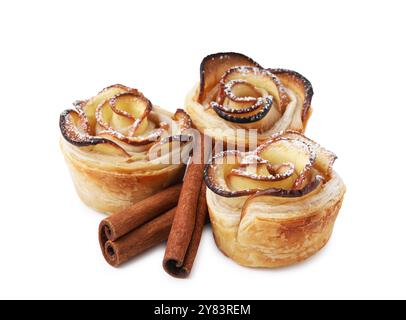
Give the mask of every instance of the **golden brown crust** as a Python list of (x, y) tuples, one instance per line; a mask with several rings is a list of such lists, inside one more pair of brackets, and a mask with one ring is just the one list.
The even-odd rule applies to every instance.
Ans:
[(263, 206), (260, 211), (252, 212), (246, 221), (240, 221), (240, 215), (237, 207), (218, 204), (219, 196), (208, 189), (207, 193), (208, 205), (212, 227), (217, 246), (226, 255), (241, 265), (252, 267), (264, 267), (271, 268), (285, 266), (299, 262), (313, 255), (325, 246), (331, 235), (335, 221), (342, 203), (345, 191), (345, 187), (340, 178), (336, 176), (333, 188), (337, 188), (333, 198), (323, 202), (323, 205), (314, 210), (303, 209), (303, 213), (293, 217), (282, 213), (275, 218), (272, 213), (275, 209), (270, 206)]
[(90, 207), (98, 211), (110, 214), (118, 212), (152, 195), (169, 186), (181, 181), (184, 171), (184, 165), (182, 164), (168, 166), (160, 169), (148, 171), (148, 166), (140, 170), (119, 170), (118, 168), (111, 170), (98, 166), (96, 162), (89, 160), (80, 157), (65, 140), (61, 139), (61, 148), (71, 173), (74, 184), (77, 192), (82, 201)]

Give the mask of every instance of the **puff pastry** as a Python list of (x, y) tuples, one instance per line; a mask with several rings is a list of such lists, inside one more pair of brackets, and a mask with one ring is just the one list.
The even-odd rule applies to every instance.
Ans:
[(206, 165), (205, 180), (208, 187), (207, 200), (213, 230), (216, 242), (221, 251), (241, 265), (252, 267), (279, 267), (299, 262), (319, 251), (329, 239), (346, 190), (343, 181), (332, 168), (336, 156), (300, 133), (291, 131), (273, 136), (255, 150), (247, 153), (234, 150), (225, 151), (215, 156), (211, 164)]
[[(300, 132), (304, 132), (307, 121), (311, 113), (311, 101), (313, 93), (311, 84), (305, 77), (294, 71), (282, 69), (267, 69), (263, 68), (249, 57), (238, 53), (216, 53), (203, 58), (200, 68), (200, 82), (188, 94), (185, 101), (185, 108), (197, 128), (208, 136), (232, 145), (244, 145), (249, 149), (249, 139), (261, 142), (266, 140), (273, 134), (290, 129)], [(249, 130), (243, 135), (236, 131), (239, 129)], [(251, 137), (254, 133), (255, 137)]]
[[(99, 211), (110, 213), (115, 213), (143, 199), (180, 180), (184, 170), (184, 164), (189, 152), (190, 138), (182, 133), (191, 126), (190, 117), (180, 108), (174, 115), (152, 104), (142, 93), (137, 90), (120, 85), (114, 85), (104, 89), (97, 96), (85, 101), (78, 101), (74, 103), (74, 108), (66, 110), (60, 116), (60, 127), (62, 135), (61, 146), (64, 155), (72, 174), (74, 183), (80, 198), (89, 206)], [(178, 161), (174, 161), (175, 155)]]

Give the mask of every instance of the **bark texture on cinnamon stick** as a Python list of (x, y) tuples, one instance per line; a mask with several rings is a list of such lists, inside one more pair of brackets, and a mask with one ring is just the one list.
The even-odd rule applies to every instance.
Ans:
[(164, 241), (168, 238), (181, 189), (181, 184), (179, 184), (168, 188), (128, 208), (101, 221), (99, 228), (99, 242), (104, 257), (109, 264), (116, 267), (154, 246)]
[(186, 171), (180, 196), (172, 227), (169, 236), (163, 262), (163, 266), (166, 272), (175, 277), (182, 278), (186, 278), (190, 273), (196, 256), (207, 215), (206, 192), (206, 187), (203, 181), (203, 172), (205, 164), (205, 160), (208, 154), (204, 149), (204, 135), (200, 141), (200, 157), (193, 157)]

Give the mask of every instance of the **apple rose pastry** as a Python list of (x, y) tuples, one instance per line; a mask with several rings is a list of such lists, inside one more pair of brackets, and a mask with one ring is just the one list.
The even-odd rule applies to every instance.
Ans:
[(72, 174), (75, 186), (80, 197), (88, 205), (96, 210), (111, 213), (117, 212), (177, 182), (181, 179), (184, 169), (184, 161), (190, 150), (189, 136), (183, 133), (191, 126), (190, 118), (182, 109), (173, 114), (153, 105), (144, 95), (137, 90), (120, 85), (113, 85), (105, 89), (90, 100), (74, 102), (74, 108), (64, 111), (60, 117), (60, 127), (63, 138), (61, 142), (61, 147)]
[[(273, 134), (290, 129), (300, 132), (304, 131), (306, 123), (311, 113), (311, 101), (313, 93), (312, 87), (309, 81), (297, 72), (283, 69), (264, 69), (257, 63), (244, 55), (236, 53), (216, 53), (203, 58), (200, 68), (200, 83), (193, 88), (186, 98), (185, 107), (195, 126), (207, 135), (230, 144), (244, 145), (249, 148), (250, 135), (255, 134), (253, 140), (262, 142), (266, 140)], [(248, 130), (243, 136), (237, 129)]]
[(279, 267), (299, 262), (316, 253), (326, 244), (332, 232), (334, 223), (342, 203), (345, 191), (345, 185), (339, 176), (331, 169), (336, 156), (298, 132), (289, 131), (275, 135), (253, 151), (245, 153), (234, 150), (225, 151), (215, 156), (211, 164), (206, 165), (205, 180), (208, 187), (207, 200), (212, 225), (216, 242), (221, 251), (241, 265), (253, 267)]

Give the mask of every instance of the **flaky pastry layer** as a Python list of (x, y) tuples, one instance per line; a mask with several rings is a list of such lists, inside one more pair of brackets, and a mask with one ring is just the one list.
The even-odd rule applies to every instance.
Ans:
[(342, 203), (346, 188), (342, 180), (334, 171), (332, 178), (326, 183), (321, 188), (317, 193), (311, 193), (304, 197), (278, 199), (279, 203), (270, 204), (266, 201), (254, 201), (245, 211), (242, 216), (243, 206), (248, 197), (228, 198), (220, 196), (207, 189), (207, 201), (216, 244), (223, 253), (241, 265), (252, 267), (265, 267), (269, 268), (285, 266), (299, 262), (313, 255), (324, 247), (332, 234), (334, 223)]
[(112, 157), (111, 162), (106, 162), (106, 158), (98, 159), (97, 155), (93, 154), (89, 158), (89, 154), (61, 139), (61, 148), (71, 173), (72, 178), (77, 192), (82, 201), (90, 207), (98, 211), (110, 214), (118, 212), (156, 193), (169, 186), (181, 181), (185, 167), (183, 164), (163, 165), (156, 161), (151, 162), (145, 161), (137, 162), (132, 165), (123, 163), (121, 167)]

